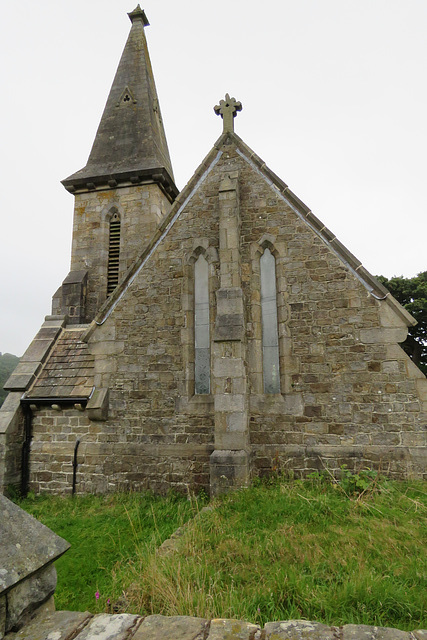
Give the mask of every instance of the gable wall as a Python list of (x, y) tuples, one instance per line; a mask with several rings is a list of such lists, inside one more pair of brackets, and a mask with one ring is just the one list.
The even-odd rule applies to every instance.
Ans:
[[(328, 467), (335, 470), (345, 463), (354, 470), (374, 466), (397, 476), (409, 473), (422, 476), (425, 470), (427, 380), (412, 363), (396, 342), (406, 337), (406, 326), (385, 303), (375, 300), (350, 270), (346, 268), (331, 250), (262, 179), (256, 180), (248, 164), (242, 164), (242, 183), (248, 186), (241, 189), (242, 210), (243, 261), (248, 265), (253, 247), (266, 232), (276, 238), (275, 245), (280, 249), (276, 259), (280, 327), (280, 305), (282, 301), (281, 351), (282, 390), (288, 400), (298, 397), (302, 398), (302, 408), (291, 403), (286, 414), (286, 403), (278, 402), (267, 396), (253, 396), (250, 429), (256, 467), (259, 473), (271, 472), (272, 467), (302, 472)], [(255, 343), (261, 332), (258, 298), (259, 283), (252, 270), (244, 279), (245, 299), (253, 301), (248, 306), (248, 334)]]
[[(245, 365), (250, 384), (249, 427), (254, 473), (263, 475), (279, 469), (304, 474), (326, 466), (334, 470), (345, 464), (354, 469), (373, 466), (398, 477), (424, 474), (427, 381), (396, 343), (406, 335), (406, 327), (386, 303), (375, 300), (325, 243), (311, 230), (283, 200), (232, 148), (226, 148), (221, 158), (105, 322), (90, 337), (89, 348), (96, 357), (96, 387), (110, 387), (110, 410), (106, 422), (90, 422), (85, 414), (76, 415), (69, 409), (47, 429), (51, 436), (49, 454), (43, 457), (43, 441), (36, 429), (52, 417), (48, 411), (35, 416), (32, 489), (57, 490), (50, 480), (42, 486), (36, 475), (36, 464), (48, 466), (62, 451), (69, 461), (77, 434), (72, 419), (78, 419), (80, 441), (77, 491), (102, 491), (133, 488), (196, 490), (209, 487), (209, 457), (214, 447), (214, 379), (211, 396), (194, 396), (193, 303), (193, 260), (200, 251), (207, 257), (210, 273), (211, 337), (214, 333), (216, 301), (214, 295), (219, 286), (219, 259), (218, 188), (226, 172), (239, 170), (241, 233), (241, 280), (244, 294), (247, 344)], [(260, 242), (267, 242), (276, 257), (282, 395), (263, 394), (259, 278)]]

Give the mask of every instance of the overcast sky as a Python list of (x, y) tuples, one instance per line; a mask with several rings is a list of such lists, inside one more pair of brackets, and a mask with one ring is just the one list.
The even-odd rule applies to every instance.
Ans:
[[(177, 185), (181, 190), (221, 133), (222, 125), (212, 108), (228, 92), (244, 104), (235, 122), (236, 131), (363, 263), (372, 274), (412, 276), (426, 269), (426, 202), (427, 92), (426, 88), (427, 30), (427, 0), (234, 0), (210, 3), (203, 0), (146, 0), (142, 5), (151, 24), (146, 32)], [(126, 14), (135, 8), (136, 0), (40, 0), (28, 3), (0, 0), (1, 162), (0, 301), (0, 351), (22, 355), (51, 307), (51, 297), (69, 271), (73, 200), (59, 182), (85, 165), (131, 23)]]

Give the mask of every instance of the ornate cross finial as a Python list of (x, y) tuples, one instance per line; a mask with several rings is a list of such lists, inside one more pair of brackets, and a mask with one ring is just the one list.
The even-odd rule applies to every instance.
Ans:
[(234, 132), (234, 124), (233, 120), (236, 116), (238, 111), (242, 111), (242, 105), (240, 101), (236, 101), (234, 97), (230, 98), (228, 92), (225, 96), (225, 100), (220, 100), (220, 103), (214, 107), (215, 115), (221, 115), (223, 122), (223, 132)]

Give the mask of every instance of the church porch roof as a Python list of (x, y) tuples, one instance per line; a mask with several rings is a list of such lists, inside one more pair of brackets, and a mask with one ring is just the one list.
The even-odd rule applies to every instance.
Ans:
[(85, 331), (86, 327), (75, 327), (63, 329), (37, 378), (25, 396), (26, 400), (49, 399), (53, 400), (57, 399), (89, 398), (93, 392), (94, 384), (94, 356), (89, 353), (88, 345), (80, 339)]

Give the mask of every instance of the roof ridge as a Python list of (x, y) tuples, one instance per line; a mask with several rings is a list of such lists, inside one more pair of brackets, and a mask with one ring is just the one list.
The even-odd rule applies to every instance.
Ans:
[(279, 195), (310, 227), (334, 253), (353, 273), (373, 297), (379, 300), (385, 300), (404, 321), (409, 326), (417, 322), (389, 292), (338, 239), (312, 212), (310, 208), (292, 192), (288, 185), (278, 177), (256, 153), (233, 131), (227, 131), (222, 133), (186, 185), (176, 198), (168, 215), (161, 223), (152, 237), (128, 271), (121, 283), (103, 305), (83, 336), (82, 340), (87, 341), (97, 327), (103, 324), (112, 312), (149, 257), (155, 250), (167, 233), (201, 180), (214, 165), (222, 154), (222, 147), (234, 143), (238, 152), (250, 164), (273, 186)]

